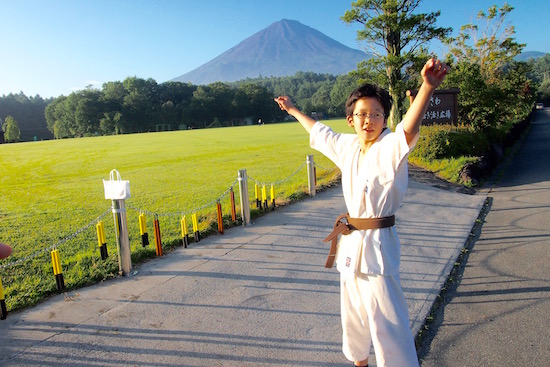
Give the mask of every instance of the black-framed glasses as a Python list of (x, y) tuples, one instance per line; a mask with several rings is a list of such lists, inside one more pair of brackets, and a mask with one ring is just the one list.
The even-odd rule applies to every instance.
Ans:
[(361, 113), (354, 113), (354, 117), (355, 116), (362, 120), (366, 120), (368, 118), (371, 120), (379, 120), (384, 118), (385, 116), (385, 114), (380, 112), (370, 113), (363, 112)]

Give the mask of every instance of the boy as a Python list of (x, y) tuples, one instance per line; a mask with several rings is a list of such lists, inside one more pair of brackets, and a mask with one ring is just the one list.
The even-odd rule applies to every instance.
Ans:
[[(374, 347), (377, 365), (395, 367), (419, 366), (412, 334), (409, 327), (408, 309), (399, 278), (400, 243), (393, 225), (395, 211), (400, 207), (408, 182), (407, 156), (417, 142), (420, 125), (435, 89), (440, 86), (448, 70), (446, 65), (435, 59), (429, 59), (421, 72), (423, 82), (417, 95), (403, 119), (392, 134), (387, 127), (387, 120), (392, 104), (391, 96), (382, 88), (369, 84), (361, 86), (351, 94), (346, 103), (347, 124), (354, 129), (356, 134), (339, 134), (298, 110), (286, 95), (275, 99), (280, 108), (296, 118), (310, 134), (310, 145), (331, 159), (342, 170), (342, 186), (348, 214), (346, 226), (335, 225), (335, 231), (343, 229), (335, 257), (341, 280), (341, 314), (343, 333), (343, 351), (347, 359), (353, 362), (355, 366), (367, 366), (371, 342)], [(326, 266), (331, 267), (333, 262), (329, 259)]]

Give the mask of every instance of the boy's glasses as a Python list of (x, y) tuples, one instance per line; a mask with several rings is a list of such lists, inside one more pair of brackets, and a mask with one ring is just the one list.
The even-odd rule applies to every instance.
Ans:
[(368, 113), (362, 112), (364, 113), (354, 113), (355, 116), (362, 120), (366, 120), (368, 118), (371, 120), (379, 120), (384, 118), (385, 114), (383, 113), (378, 112), (372, 113)]

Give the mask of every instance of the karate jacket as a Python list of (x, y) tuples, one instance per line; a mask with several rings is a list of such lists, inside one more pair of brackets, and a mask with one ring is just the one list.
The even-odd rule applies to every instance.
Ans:
[[(329, 127), (317, 121), (310, 131), (310, 146), (324, 154), (338, 166), (342, 173), (342, 188), (346, 206), (350, 216), (358, 218), (378, 218), (394, 215), (401, 204), (408, 185), (408, 172), (407, 157), (419, 138), (417, 133), (410, 145), (407, 143), (402, 124), (397, 125), (395, 132), (385, 129), (367, 152), (360, 168), (358, 162), (360, 150), (360, 141), (356, 134), (346, 134), (336, 133)], [(385, 275), (395, 275), (399, 273), (400, 255), (400, 243), (395, 227), (353, 231), (349, 234), (340, 236), (336, 258), (337, 269), (342, 273), (358, 273)]]

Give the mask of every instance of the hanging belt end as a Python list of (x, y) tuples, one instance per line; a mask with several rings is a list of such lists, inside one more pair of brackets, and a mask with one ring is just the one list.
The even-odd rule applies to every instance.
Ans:
[(325, 268), (329, 268), (329, 269), (333, 267), (335, 259), (336, 254), (330, 254), (327, 258), (326, 265), (325, 263)]

